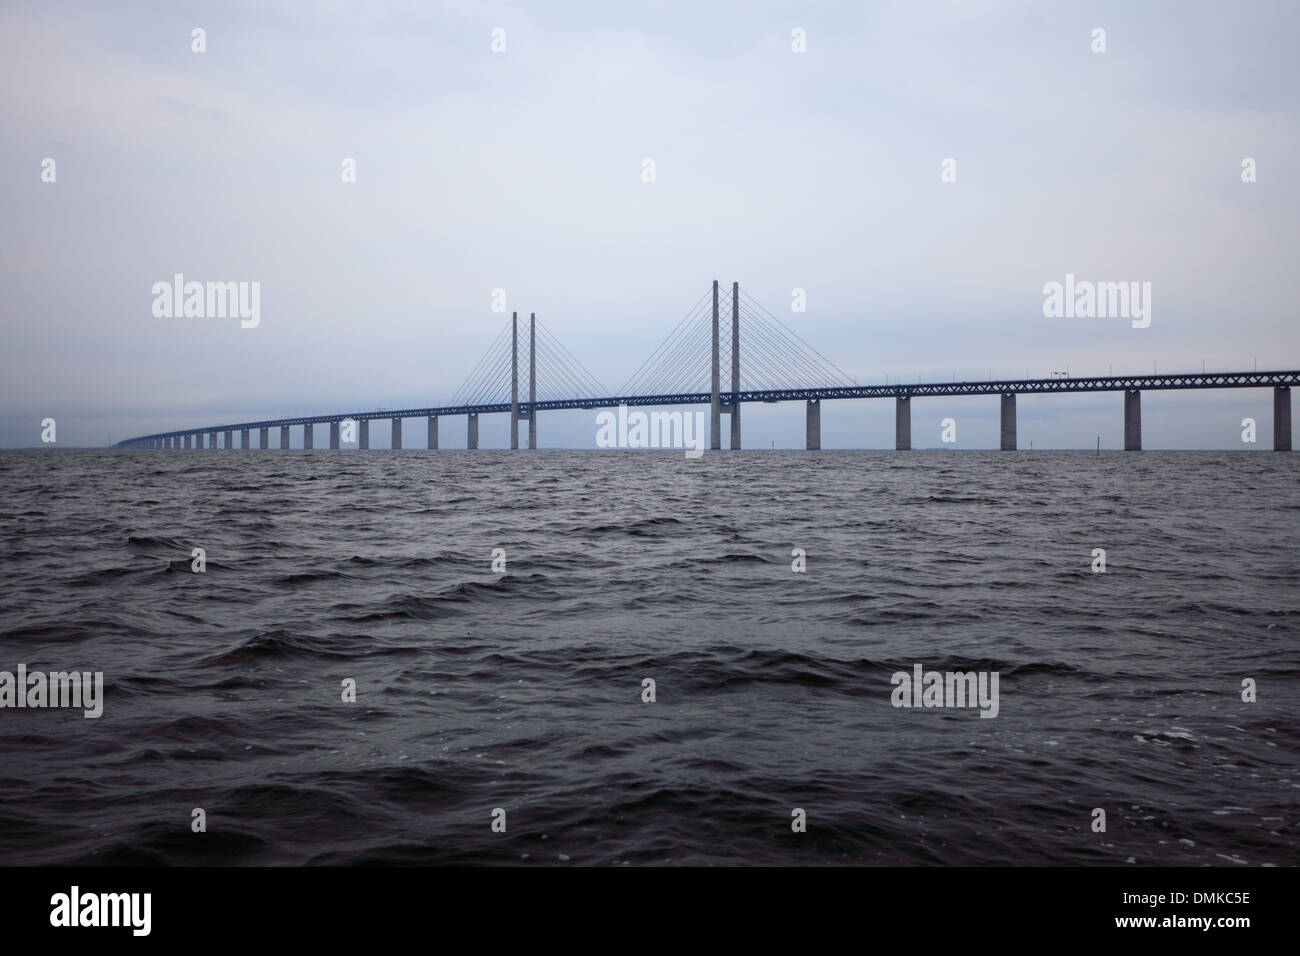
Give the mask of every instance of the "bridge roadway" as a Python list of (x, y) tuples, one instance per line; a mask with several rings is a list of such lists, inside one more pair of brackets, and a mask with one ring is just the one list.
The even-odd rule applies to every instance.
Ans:
[[(953, 382), (905, 383), (719, 392), (716, 400), (724, 412), (736, 407), (736, 403), (798, 401), (808, 402), (808, 449), (820, 448), (820, 402), (828, 400), (894, 397), (898, 403), (896, 448), (910, 449), (910, 399), (931, 396), (1002, 395), (1002, 448), (1015, 449), (1015, 395), (1022, 394), (1123, 391), (1125, 395), (1125, 448), (1140, 451), (1140, 392), (1146, 390), (1183, 390), (1270, 387), (1275, 389), (1274, 444), (1278, 450), (1291, 450), (1291, 417), (1290, 386), (1300, 384), (1300, 370), (1282, 371), (1217, 372), (1099, 376), (1082, 378), (1016, 379)], [(400, 437), (399, 420), (409, 418), (430, 418), (430, 447), (436, 448), (437, 418), (464, 414), (470, 417), (470, 448), (477, 447), (477, 415), (514, 412), (520, 419), (530, 420), (535, 411), (708, 404), (715, 402), (714, 393), (706, 392), (559, 399), (361, 411), (288, 417), (175, 430), (136, 437), (119, 442), (116, 447), (180, 447), (172, 440), (195, 436), (199, 444), (203, 434), (227, 433), (227, 448), (231, 433), (329, 423), (333, 426), (349, 418), (365, 427), (372, 420), (394, 420), (394, 435)], [(337, 448), (337, 436), (332, 428), (332, 445)], [(245, 433), (243, 447), (249, 447)]]

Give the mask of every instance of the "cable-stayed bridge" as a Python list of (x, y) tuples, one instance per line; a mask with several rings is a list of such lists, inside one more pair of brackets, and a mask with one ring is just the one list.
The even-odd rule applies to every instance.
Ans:
[[(391, 448), (402, 448), (402, 421), (412, 418), (427, 418), (429, 449), (438, 449), (439, 422), (443, 417), (466, 416), (468, 449), (477, 449), (480, 414), (510, 414), (510, 448), (519, 449), (519, 423), (528, 423), (527, 448), (536, 449), (539, 411), (704, 404), (710, 405), (710, 448), (722, 449), (721, 416), (729, 417), (729, 449), (741, 449), (741, 408), (744, 403), (806, 402), (806, 449), (820, 449), (820, 403), (835, 399), (895, 398), (897, 450), (911, 449), (911, 403), (914, 397), (953, 395), (999, 395), (1001, 404), (1001, 449), (1016, 450), (1016, 396), (1023, 393), (1123, 391), (1125, 450), (1141, 450), (1141, 391), (1150, 390), (1248, 388), (1274, 388), (1274, 450), (1292, 450), (1290, 386), (1300, 383), (1300, 371), (1213, 372), (1089, 377), (861, 385), (733, 283), (729, 291), (715, 280), (669, 335), (622, 387), (611, 394), (533, 314), (523, 324), (515, 312), (446, 405), (394, 410), (363, 410), (186, 428), (127, 439), (115, 447), (157, 449), (234, 448), (233, 435), (240, 433), (240, 449), (250, 449), (250, 433), (258, 432), (257, 448), (270, 449), (270, 430), (279, 429), (279, 449), (289, 448), (291, 427), (303, 428), (303, 448), (314, 448), (315, 425), (329, 424), (329, 448), (339, 449), (343, 423), (355, 423), (359, 448), (368, 450), (370, 421), (391, 421)], [(526, 373), (526, 388), (521, 392), (521, 370)]]

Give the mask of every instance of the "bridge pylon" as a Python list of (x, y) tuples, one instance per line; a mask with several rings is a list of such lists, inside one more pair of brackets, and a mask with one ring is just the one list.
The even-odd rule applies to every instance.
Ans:
[(728, 414), (730, 421), (730, 449), (737, 450), (741, 448), (741, 434), (740, 403), (733, 398), (740, 392), (740, 319), (738, 282), (733, 282), (732, 292), (730, 393), (734, 400), (727, 402), (722, 401), (720, 390), (721, 380), (719, 283), (714, 279), (712, 290), (712, 303), (710, 431), (710, 450), (721, 450), (721, 415)]
[(537, 427), (536, 412), (533, 406), (536, 401), (536, 320), (535, 313), (530, 313), (529, 326), (529, 344), (530, 348), (528, 373), (529, 381), (528, 411), (520, 411), (519, 405), (518, 332), (518, 312), (512, 314), (510, 426), (510, 448), (517, 451), (519, 447), (519, 422), (526, 421), (529, 428), (528, 449), (537, 450)]

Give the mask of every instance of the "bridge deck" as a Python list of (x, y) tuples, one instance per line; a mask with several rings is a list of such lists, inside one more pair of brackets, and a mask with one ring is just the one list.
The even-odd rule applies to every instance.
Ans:
[[(1226, 372), (1105, 376), (1088, 378), (1015, 379), (1005, 380), (840, 386), (836, 387), (728, 391), (719, 393), (721, 402), (763, 402), (958, 395), (983, 395), (1120, 391), (1219, 389), (1300, 385), (1300, 370), (1278, 371)], [(486, 404), (358, 411), (204, 426), (143, 435), (116, 443), (121, 447), (144, 441), (203, 433), (328, 423), (349, 419), (358, 421), (511, 412), (510, 402)], [(521, 415), (535, 410), (596, 409), (623, 405), (644, 407), (711, 403), (709, 391), (671, 394), (564, 399), (517, 403)]]

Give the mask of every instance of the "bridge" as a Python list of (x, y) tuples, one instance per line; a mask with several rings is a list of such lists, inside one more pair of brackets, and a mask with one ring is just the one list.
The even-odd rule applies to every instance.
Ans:
[[(304, 449), (313, 449), (315, 425), (329, 424), (330, 449), (339, 449), (343, 423), (355, 423), (359, 448), (368, 450), (370, 421), (391, 421), (391, 448), (402, 449), (402, 422), (407, 419), (427, 419), (427, 448), (438, 449), (439, 422), (443, 417), (466, 416), (468, 449), (477, 449), (480, 414), (510, 414), (510, 449), (519, 449), (519, 423), (528, 424), (527, 448), (536, 449), (539, 411), (705, 404), (710, 406), (710, 448), (721, 450), (721, 416), (729, 416), (729, 448), (741, 448), (741, 408), (744, 403), (802, 401), (806, 403), (806, 449), (820, 450), (820, 404), (827, 400), (886, 398), (895, 399), (895, 448), (911, 449), (911, 404), (914, 397), (972, 395), (1000, 396), (1000, 448), (1016, 450), (1016, 398), (1018, 394), (1123, 391), (1124, 450), (1141, 450), (1141, 395), (1142, 391), (1271, 387), (1274, 391), (1273, 449), (1292, 451), (1291, 386), (1300, 383), (1300, 371), (1215, 372), (950, 382), (858, 384), (733, 283), (728, 296), (716, 280), (662, 344), (614, 396), (531, 314), (527, 326), (527, 397), (520, 396), (520, 322), (516, 311), (447, 405), (418, 408), (365, 410), (178, 429), (124, 440), (114, 447), (141, 449), (202, 449), (234, 449), (233, 434), (240, 433), (240, 449), (250, 450), (250, 433), (258, 431), (258, 449), (269, 449), (270, 429), (279, 429), (279, 449), (289, 449), (291, 428), (302, 427)], [(728, 357), (729, 389), (722, 391), (724, 356)], [(729, 310), (729, 324), (720, 318)]]

